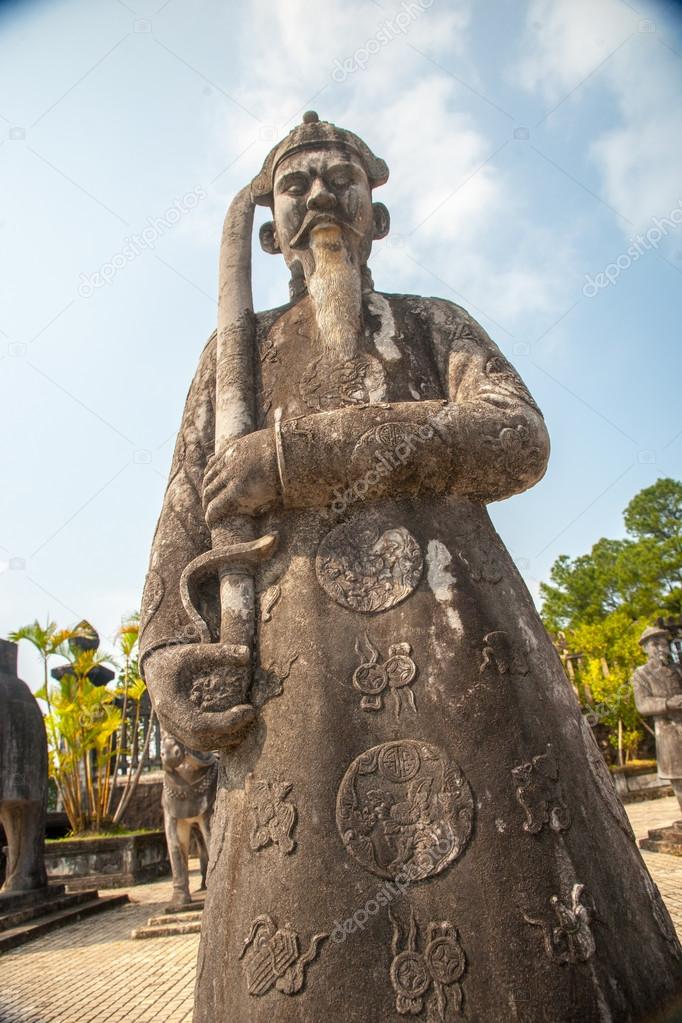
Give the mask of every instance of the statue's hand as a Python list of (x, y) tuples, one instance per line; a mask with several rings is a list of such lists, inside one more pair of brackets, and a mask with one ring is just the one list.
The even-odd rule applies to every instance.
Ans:
[(244, 702), (250, 671), (248, 656), (244, 657), (244, 649), (226, 644), (188, 644), (155, 649), (147, 658), (144, 667), (145, 677), (156, 712), (163, 727), (192, 749), (206, 751), (235, 748), (240, 743), (257, 716), (253, 706)]
[(255, 515), (271, 509), (281, 500), (281, 490), (279, 480), (274, 432), (271, 428), (251, 433), (226, 445), (209, 460), (204, 478), (203, 493), (203, 504), (209, 528), (213, 528), (232, 514)]
[(677, 694), (667, 698), (666, 702), (666, 706), (668, 710), (677, 711), (682, 711), (682, 694)]

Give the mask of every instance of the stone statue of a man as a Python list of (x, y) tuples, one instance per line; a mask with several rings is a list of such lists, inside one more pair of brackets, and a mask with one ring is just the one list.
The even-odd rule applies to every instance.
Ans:
[[(543, 416), (512, 366), (469, 313), (446, 300), (375, 292), (367, 263), (373, 243), (389, 231), (388, 211), (372, 195), (389, 171), (359, 137), (309, 114), (268, 156), (258, 177), (232, 203), (223, 234), (217, 334), (209, 340), (188, 396), (145, 587), (141, 640), (143, 669), (161, 721), (194, 748), (222, 749), (196, 991), (195, 1023), (390, 1022), (404, 1015), (449, 1023), (460, 1018), (494, 1023), (597, 1023), (647, 1020), (682, 992), (682, 951), (564, 673), (520, 575), (489, 519), (485, 505), (530, 488), (544, 473), (549, 447)], [(254, 204), (269, 206), (274, 219), (259, 230), (263, 248), (284, 258), (292, 274), (290, 303), (254, 316), (250, 288), (250, 236)]]
[(668, 631), (662, 628), (650, 627), (645, 629), (639, 641), (648, 659), (644, 665), (636, 669), (632, 678), (636, 707), (642, 716), (653, 716), (655, 724), (657, 768), (660, 779), (670, 781), (682, 811), (682, 668), (672, 660)]

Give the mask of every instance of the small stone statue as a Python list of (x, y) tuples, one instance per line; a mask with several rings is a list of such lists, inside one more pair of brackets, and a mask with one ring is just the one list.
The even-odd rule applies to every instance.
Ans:
[(636, 707), (643, 716), (653, 716), (655, 724), (657, 768), (660, 779), (670, 781), (682, 811), (682, 668), (672, 660), (669, 633), (662, 627), (648, 627), (643, 633), (639, 641), (648, 658), (647, 663), (635, 670), (632, 678)]
[(218, 762), (214, 755), (190, 750), (172, 735), (165, 734), (162, 741), (161, 755), (164, 772), (164, 780), (162, 800), (165, 829), (173, 877), (173, 890), (172, 905), (186, 905), (192, 902), (189, 890), (188, 862), (192, 829), (197, 837), (202, 879), (200, 891), (205, 889), (210, 837), (210, 824), (215, 798)]
[(47, 800), (48, 765), (46, 733), (40, 708), (26, 684), (17, 677), (17, 645), (0, 639), (0, 818), (7, 841), (7, 863), (5, 879), (0, 894), (43, 888), (47, 883), (44, 861), (44, 840)]
[[(682, 950), (648, 874), (557, 655), (513, 560), (491, 522), (486, 506), (531, 488), (544, 474), (550, 445), (542, 413), (512, 365), (470, 313), (448, 300), (376, 291), (368, 265), (372, 247), (389, 233), (389, 212), (373, 195), (388, 179), (388, 167), (357, 135), (307, 112), (232, 202), (224, 225), (219, 278), (218, 328), (204, 350), (186, 402), (141, 607), (141, 667), (162, 726), (193, 749), (220, 750), (221, 762), (197, 978), (194, 1023), (359, 1023), (393, 1023), (399, 1018), (496, 1023), (638, 1023), (661, 1016), (682, 993)], [(268, 206), (272, 217), (260, 227), (261, 246), (290, 269), (290, 303), (255, 313), (250, 283), (254, 206)], [(428, 201), (429, 167), (413, 174), (419, 204)]]

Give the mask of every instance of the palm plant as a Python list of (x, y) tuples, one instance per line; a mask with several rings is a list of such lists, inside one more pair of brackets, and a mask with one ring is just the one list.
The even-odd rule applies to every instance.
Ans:
[(44, 697), (50, 710), (50, 698), (48, 690), (48, 664), (50, 657), (57, 655), (66, 656), (66, 645), (68, 641), (79, 636), (80, 632), (78, 628), (59, 629), (56, 623), (48, 620), (44, 628), (36, 619), (32, 624), (26, 625), (10, 633), (8, 638), (11, 642), (18, 643), (22, 640), (28, 641), (39, 651), (43, 664), (43, 689), (45, 693)]
[[(55, 779), (72, 831), (77, 834), (89, 828), (99, 831), (106, 817), (111, 776), (112, 737), (120, 727), (121, 713), (115, 704), (115, 693), (105, 687), (93, 685), (89, 678), (93, 668), (107, 661), (107, 657), (92, 650), (77, 651), (73, 650), (70, 659), (70, 670), (62, 675), (52, 689), (50, 711), (45, 718), (49, 749), (50, 774)], [(49, 686), (36, 695), (47, 699)]]
[[(147, 691), (144, 680), (140, 677), (138, 661), (136, 654), (139, 637), (139, 613), (123, 620), (118, 633), (118, 642), (122, 657), (122, 667), (117, 695), (121, 700), (121, 723), (116, 742), (116, 753), (113, 768), (114, 783), (109, 790), (107, 810), (114, 825), (120, 822), (134, 794), (145, 763), (155, 722), (153, 709), (147, 720), (145, 732), (140, 743), (140, 726), (143, 702)], [(130, 759), (124, 789), (112, 815), (115, 790), (115, 783), (123, 754), (129, 755)], [(129, 714), (131, 703), (134, 707), (132, 726), (129, 730)], [(127, 740), (128, 729), (132, 737), (132, 747), (128, 749)]]

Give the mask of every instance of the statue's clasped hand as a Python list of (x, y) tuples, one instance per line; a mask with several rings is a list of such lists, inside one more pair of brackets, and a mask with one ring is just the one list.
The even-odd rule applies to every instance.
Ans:
[(245, 514), (254, 516), (270, 510), (280, 502), (281, 498), (274, 433), (273, 429), (264, 429), (246, 435), (238, 440), (230, 442), (209, 459), (204, 477), (203, 492), (203, 505), (208, 526), (214, 528), (232, 514)]
[(254, 707), (244, 701), (250, 675), (250, 656), (247, 648), (223, 643), (208, 644), (200, 643), (164, 647), (153, 651), (145, 660), (145, 678), (162, 726), (192, 749), (207, 751), (233, 748), (238, 746), (257, 717)]

